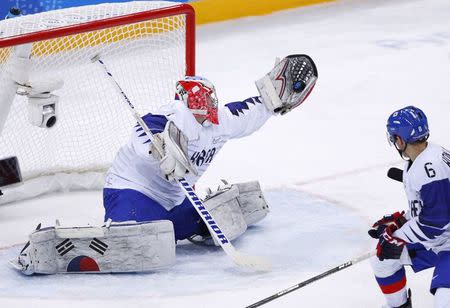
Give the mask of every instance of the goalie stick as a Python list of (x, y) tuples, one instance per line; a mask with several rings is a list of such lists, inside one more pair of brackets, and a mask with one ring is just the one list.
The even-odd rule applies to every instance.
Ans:
[(360, 256), (346, 262), (340, 265), (318, 275), (304, 281), (274, 294), (257, 302), (246, 307), (247, 308), (253, 308), (261, 306), (269, 302), (287, 294), (303, 287), (316, 281), (342, 270), (367, 259), (375, 255), (377, 253), (375, 252), (368, 252)]
[[(258, 271), (271, 271), (271, 262), (263, 257), (248, 255), (237, 251), (217, 224), (211, 214), (204, 206), (202, 202), (185, 178), (177, 178), (176, 180), (185, 195), (189, 200), (207, 226), (211, 234), (217, 241), (228, 256), (239, 266)], [(101, 65), (107, 76), (115, 88), (120, 94), (124, 102), (126, 102), (130, 110), (137, 121), (161, 155), (164, 153), (161, 145), (158, 140), (155, 139), (152, 133), (129, 99), (106, 66), (103, 60), (101, 60), (99, 54), (96, 57), (92, 58), (92, 62), (96, 62)]]

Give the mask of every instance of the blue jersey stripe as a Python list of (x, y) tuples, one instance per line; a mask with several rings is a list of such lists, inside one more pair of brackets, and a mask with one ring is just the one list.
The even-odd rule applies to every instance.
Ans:
[(238, 116), (239, 116), (241, 112), (243, 114), (245, 110), (249, 110), (249, 104), (251, 104), (256, 105), (254, 104), (259, 103), (261, 104), (259, 97), (252, 97), (243, 101), (233, 102), (226, 104), (225, 105), (233, 115)]
[(379, 285), (384, 286), (390, 285), (397, 282), (402, 280), (405, 276), (405, 270), (403, 266), (402, 268), (392, 275), (384, 278), (376, 277), (376, 279)]
[(415, 242), (405, 233), (404, 235), (408, 240), (410, 242)]
[(154, 115), (150, 113), (142, 117), (142, 118), (147, 125), (151, 132), (154, 134), (160, 133), (160, 132), (164, 131), (165, 126), (168, 120), (164, 115)]
[(420, 191), (423, 206), (419, 216), (419, 221), (423, 224), (434, 227), (442, 228), (450, 223), (450, 180), (447, 178), (423, 185)]
[(436, 237), (441, 235), (445, 230), (438, 228), (432, 227), (422, 224), (420, 222), (417, 224), (420, 229), (429, 239), (433, 239)]
[[(153, 134), (161, 133), (163, 131), (168, 120), (164, 115), (154, 115), (150, 113), (142, 117), (142, 118), (152, 133)], [(143, 128), (138, 124), (135, 129), (136, 133), (141, 133), (137, 136), (139, 137), (143, 137), (147, 135), (144, 131), (143, 133)], [(143, 143), (145, 144), (150, 142), (150, 139), (146, 138), (146, 139)]]
[(425, 241), (428, 240), (422, 237), (414, 231), (414, 229), (409, 226), (410, 229), (416, 238), (420, 240), (421, 241)]

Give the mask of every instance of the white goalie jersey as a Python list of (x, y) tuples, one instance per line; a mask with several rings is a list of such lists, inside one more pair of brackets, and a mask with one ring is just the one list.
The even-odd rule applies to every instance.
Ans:
[[(170, 105), (161, 108), (157, 114), (148, 114), (142, 117), (153, 134), (161, 133), (164, 129), (166, 123), (169, 119), (188, 137), (188, 156), (197, 169), (199, 175), (187, 174), (186, 179), (191, 185), (195, 184), (200, 177), (206, 170), (225, 143), (230, 139), (244, 137), (258, 130), (268, 119), (272, 115), (258, 97), (252, 97), (242, 101), (230, 103), (220, 107), (218, 111), (219, 125), (203, 126), (196, 121), (191, 111), (181, 101), (175, 101)], [(182, 202), (185, 197), (179, 186), (174, 182), (167, 181), (159, 167), (159, 162), (149, 153), (150, 147), (150, 140), (138, 124), (133, 129), (130, 141), (120, 149), (106, 177), (105, 188), (124, 189), (132, 189), (140, 192), (156, 201), (169, 210)]]
[(418, 243), (423, 245), (427, 249), (431, 249), (437, 253), (441, 251), (450, 251), (450, 152), (435, 144), (429, 143), (426, 149), (416, 158), (412, 164), (407, 163), (403, 175), (403, 180), (409, 204), (409, 210), (407, 214), (408, 222), (396, 231), (395, 235), (410, 243)]

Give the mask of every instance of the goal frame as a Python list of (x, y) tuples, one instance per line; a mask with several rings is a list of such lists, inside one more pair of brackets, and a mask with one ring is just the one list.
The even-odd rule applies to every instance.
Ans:
[(74, 25), (65, 26), (18, 35), (4, 38), (0, 38), (0, 48), (14, 47), (14, 46), (57, 38), (63, 36), (72, 35), (119, 26), (155, 19), (180, 15), (186, 15), (186, 49), (185, 53), (186, 71), (186, 76), (195, 76), (195, 10), (190, 4), (179, 4), (168, 7), (114, 17), (82, 23)]
[[(195, 10), (190, 4), (174, 4), (167, 7), (152, 9), (145, 11), (97, 20), (83, 22), (71, 25), (61, 26), (51, 29), (46, 29), (0, 38), (0, 48), (8, 48), (55, 39), (66, 36), (75, 35), (148, 21), (169, 17), (184, 15), (185, 21), (184, 25), (185, 27), (185, 50), (184, 54), (185, 70), (184, 74), (187, 76), (194, 76), (196, 72), (195, 67), (196, 48), (195, 45), (196, 39)], [(23, 182), (17, 185), (8, 186), (2, 189), (4, 195), (0, 195), (0, 205), (12, 202), (24, 200), (55, 192), (64, 192), (84, 190), (97, 190), (102, 188), (104, 184), (104, 176), (105, 170), (95, 169), (90, 170), (83, 170), (79, 172), (64, 172), (64, 171), (48, 174), (46, 173), (24, 178)], [(6, 114), (10, 113), (7, 105)], [(2, 128), (0, 124), (0, 138), (1, 136)], [(2, 121), (0, 113), (0, 123)]]

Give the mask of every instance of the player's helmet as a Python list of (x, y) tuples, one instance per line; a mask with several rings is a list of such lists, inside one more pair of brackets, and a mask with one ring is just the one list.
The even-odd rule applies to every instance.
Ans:
[(416, 107), (412, 106), (408, 106), (392, 113), (387, 122), (387, 132), (389, 141), (393, 144), (395, 143), (395, 136), (399, 136), (407, 143), (413, 143), (420, 140), (426, 140), (429, 135), (429, 130), (428, 125), (427, 118), (423, 111)]
[(191, 110), (193, 114), (214, 124), (219, 124), (218, 119), (218, 102), (215, 89), (212, 83), (207, 79), (197, 76), (187, 76), (186, 78), (177, 82), (176, 87), (176, 99), (183, 101), (187, 107)]

